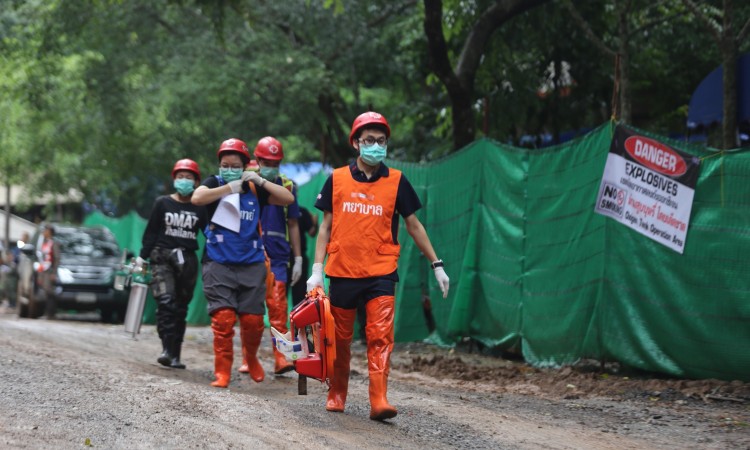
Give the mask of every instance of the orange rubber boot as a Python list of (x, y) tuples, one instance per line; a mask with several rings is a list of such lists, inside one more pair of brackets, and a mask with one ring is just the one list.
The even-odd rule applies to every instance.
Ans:
[(264, 321), (262, 315), (246, 314), (240, 314), (240, 330), (243, 353), (247, 362), (247, 372), (255, 382), (263, 382), (265, 373), (257, 357), (257, 352), (261, 342), (264, 329)]
[(244, 340), (241, 345), (242, 361), (242, 365), (238, 368), (238, 372), (243, 373), (249, 373), (249, 367), (247, 357), (247, 351), (245, 347)]
[[(278, 281), (274, 281), (272, 298), (267, 298), (268, 315), (270, 325), (278, 331), (283, 334), (288, 331), (287, 323), (288, 317), (288, 305), (287, 298), (286, 283)], [(285, 356), (274, 347), (273, 351), (275, 360), (274, 369), (274, 374), (282, 374), (294, 370), (294, 365), (286, 360)]]
[[(271, 314), (270, 312), (272, 308), (274, 296), (274, 287), (275, 277), (271, 269), (270, 260), (266, 254), (265, 262), (266, 272), (265, 288), (266, 286), (266, 295), (265, 299), (267, 307), (269, 311), (269, 318)], [(242, 350), (242, 364), (237, 370), (242, 373), (249, 373), (250, 370), (247, 358), (247, 350), (243, 341), (241, 346)]]
[(397, 409), (387, 402), (387, 382), (390, 369), (390, 357), (394, 342), (394, 310), (395, 300), (393, 296), (382, 296), (369, 300), (366, 304), (367, 322), (366, 326), (369, 379), (369, 394), (371, 409), (370, 416), (371, 420), (383, 420), (395, 417), (397, 413)]
[(350, 372), (350, 346), (353, 334), (353, 326), (356, 315), (356, 309), (346, 309), (330, 306), (331, 313), (335, 322), (335, 340), (336, 358), (334, 364), (334, 373), (331, 381), (326, 404), (326, 410), (334, 412), (343, 412), (347, 395)]
[(231, 368), (233, 360), (233, 346), (234, 326), (236, 319), (235, 310), (228, 308), (217, 310), (212, 316), (211, 325), (214, 336), (215, 370), (215, 374), (216, 380), (211, 383), (211, 386), (223, 388), (228, 387), (231, 377)]

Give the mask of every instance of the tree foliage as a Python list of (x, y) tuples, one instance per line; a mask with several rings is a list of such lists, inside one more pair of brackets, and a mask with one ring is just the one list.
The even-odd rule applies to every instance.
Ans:
[[(632, 123), (660, 132), (683, 131), (689, 93), (721, 60), (719, 49), (701, 29), (701, 18), (688, 12), (683, 0), (575, 2), (576, 11), (590, 30), (577, 26), (564, 3), (539, 0), (288, 0), (280, 3), (257, 0), (0, 0), (0, 112), (2, 116), (0, 166), (4, 183), (22, 183), (32, 195), (79, 190), (90, 203), (114, 202), (121, 213), (133, 208), (146, 215), (155, 195), (171, 190), (169, 174), (174, 161), (187, 156), (198, 161), (205, 175), (215, 172), (217, 147), (225, 138), (240, 137), (251, 146), (264, 135), (274, 135), (285, 144), (286, 162), (324, 161), (337, 166), (355, 157), (347, 139), (352, 119), (369, 108), (385, 113), (394, 131), (388, 156), (417, 162), (440, 158), (481, 135), (518, 144), (528, 137), (596, 126), (610, 117), (614, 77), (613, 57), (591, 43), (589, 34), (595, 34), (602, 45), (614, 51), (622, 38), (616, 25), (623, 17), (628, 20), (630, 57), (628, 66)], [(735, 28), (738, 52), (748, 49), (746, 36)], [(737, 23), (744, 23), (750, 10), (736, 4)], [(691, 1), (705, 10), (720, 3)], [(671, 18), (649, 26), (656, 17)]]

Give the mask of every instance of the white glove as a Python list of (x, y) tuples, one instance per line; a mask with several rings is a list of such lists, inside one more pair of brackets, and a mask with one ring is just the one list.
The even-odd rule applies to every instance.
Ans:
[(291, 281), (291, 285), (294, 286), (299, 280), (301, 276), (302, 272), (302, 263), (303, 259), (302, 256), (295, 256), (294, 260), (294, 264), (292, 270)]
[(323, 263), (314, 263), (312, 267), (312, 273), (311, 277), (307, 281), (307, 292), (312, 291), (316, 286), (324, 287), (323, 274)]
[(446, 273), (443, 267), (438, 267), (434, 269), (434, 273), (439, 286), (443, 294), (443, 298), (447, 298), (448, 293), (449, 289), (449, 278)]
[(145, 260), (139, 256), (138, 256), (135, 261), (135, 268), (139, 270), (141, 269), (146, 262), (146, 260)]
[(243, 189), (242, 185), (243, 187), (244, 181), (241, 179), (237, 180), (235, 180), (228, 183), (226, 183), (230, 186), (232, 194), (241, 192)]
[(262, 179), (257, 172), (249, 170), (244, 170), (241, 176), (241, 180), (244, 182), (250, 181), (258, 185), (262, 182)]

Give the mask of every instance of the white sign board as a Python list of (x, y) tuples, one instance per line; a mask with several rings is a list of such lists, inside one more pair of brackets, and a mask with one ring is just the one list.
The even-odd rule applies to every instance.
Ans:
[(700, 162), (699, 158), (672, 148), (651, 138), (639, 135), (619, 125), (615, 130), (596, 202), (595, 212), (612, 218), (640, 233), (682, 254), (684, 249)]

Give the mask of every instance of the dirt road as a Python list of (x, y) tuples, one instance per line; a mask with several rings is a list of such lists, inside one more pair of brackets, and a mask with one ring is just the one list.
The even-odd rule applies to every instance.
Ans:
[(651, 379), (597, 371), (585, 367), (548, 371), (537, 370), (518, 362), (467, 354), (418, 344), (400, 345), (394, 353), (388, 399), (400, 410), (397, 417), (385, 423), (370, 421), (364, 346), (354, 347), (352, 379), (345, 414), (324, 411), (326, 387), (312, 379), (306, 396), (297, 395), (297, 375), (273, 376), (270, 343), (264, 342), (260, 356), (268, 375), (259, 385), (234, 371), (230, 389), (212, 388), (212, 349), (210, 328), (189, 327), (183, 355), (187, 370), (165, 369), (154, 361), (161, 348), (153, 326), (145, 326), (135, 341), (118, 326), (69, 319), (51, 321), (20, 319), (5, 313), (0, 318), (0, 448), (104, 448), (108, 449), (195, 448), (221, 449), (236, 448), (318, 448), (605, 449), (750, 449), (750, 387), (745, 383)]

